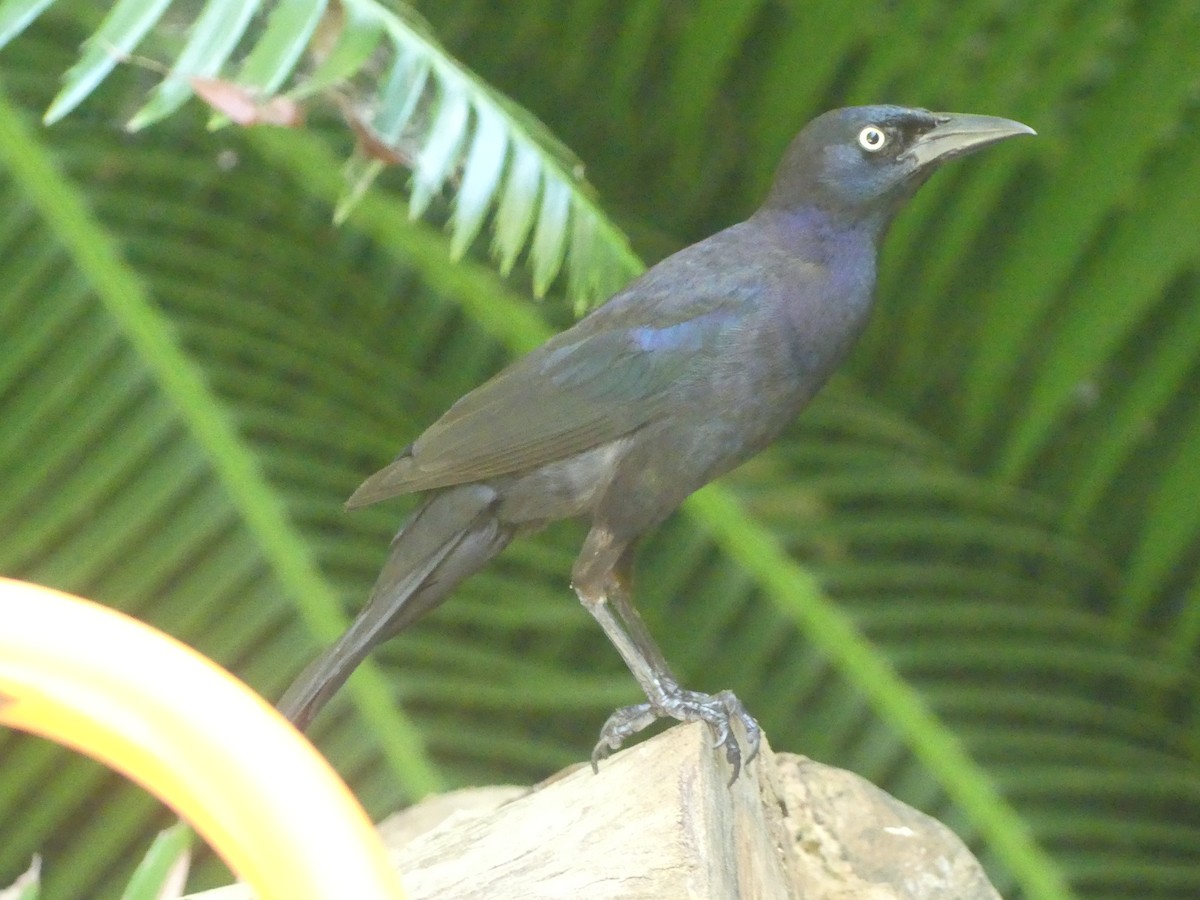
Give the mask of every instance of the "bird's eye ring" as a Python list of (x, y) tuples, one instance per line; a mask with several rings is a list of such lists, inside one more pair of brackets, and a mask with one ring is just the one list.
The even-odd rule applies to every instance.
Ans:
[(863, 149), (869, 152), (876, 152), (883, 148), (887, 142), (887, 135), (885, 131), (879, 127), (874, 125), (868, 125), (861, 130), (858, 136), (858, 142)]

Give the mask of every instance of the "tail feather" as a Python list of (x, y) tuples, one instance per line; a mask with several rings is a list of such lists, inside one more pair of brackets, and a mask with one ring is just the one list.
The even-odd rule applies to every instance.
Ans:
[(373, 649), (440, 604), (461, 581), (479, 569), (506, 546), (513, 536), (512, 529), (497, 521), (494, 511), (496, 493), (484, 485), (464, 485), (435, 494), (415, 513), (393, 540), (390, 554), (367, 603), (344, 634), (318, 658), (308, 665), (279, 701), (279, 710), (302, 731)]

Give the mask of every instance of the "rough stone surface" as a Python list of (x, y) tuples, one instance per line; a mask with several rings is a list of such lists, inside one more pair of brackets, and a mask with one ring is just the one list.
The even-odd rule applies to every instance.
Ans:
[(942, 823), (904, 804), (857, 775), (792, 754), (775, 755), (779, 799), (786, 810), (783, 820), (799, 860), (796, 875), (800, 896), (835, 900), (998, 900), (999, 896), (961, 840)]
[[(385, 821), (379, 828), (411, 900), (581, 898), (592, 900), (662, 900), (668, 898), (734, 900), (995, 900), (999, 896), (963, 843), (941, 823), (901, 803), (854, 774), (790, 754), (774, 754), (765, 741), (760, 755), (730, 787), (730, 771), (703, 725), (679, 726), (604, 761), (598, 776), (585, 766), (573, 767), (534, 787), (491, 787), (462, 790), (427, 799)], [(235, 886), (195, 896), (204, 900), (240, 900), (249, 894)]]

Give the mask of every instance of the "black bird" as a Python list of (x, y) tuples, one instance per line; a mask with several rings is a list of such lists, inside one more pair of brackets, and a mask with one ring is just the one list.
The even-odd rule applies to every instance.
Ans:
[(941, 163), (1033, 129), (1011, 120), (890, 106), (837, 109), (813, 120), (789, 146), (764, 204), (749, 218), (663, 260), (596, 310), (458, 401), (390, 464), (367, 480), (346, 503), (351, 509), (409, 492), (428, 492), (422, 504), (399, 531), (368, 603), (342, 637), (300, 675), (279, 707), (302, 730), (369, 652), (445, 600), (457, 584), (497, 555), (513, 538), (563, 518), (587, 517), (592, 525), (572, 571), (572, 588), (609, 637), (647, 696), (646, 702), (617, 710), (606, 722), (593, 755), (593, 765), (659, 717), (706, 722), (737, 776), (743, 757), (731, 721), (742, 722), (752, 759), (759, 746), (759, 726), (729, 690), (711, 696), (681, 688), (631, 602), (628, 581), (637, 540), (673, 512), (690, 493), (767, 447), (803, 408), (846, 354), (866, 323), (874, 292), (878, 250), (893, 216)]

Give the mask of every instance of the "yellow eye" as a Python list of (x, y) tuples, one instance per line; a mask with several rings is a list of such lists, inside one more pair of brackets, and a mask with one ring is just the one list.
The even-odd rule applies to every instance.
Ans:
[(885, 146), (887, 142), (887, 133), (877, 126), (869, 125), (861, 130), (858, 136), (858, 142), (863, 149), (869, 152), (876, 152)]

